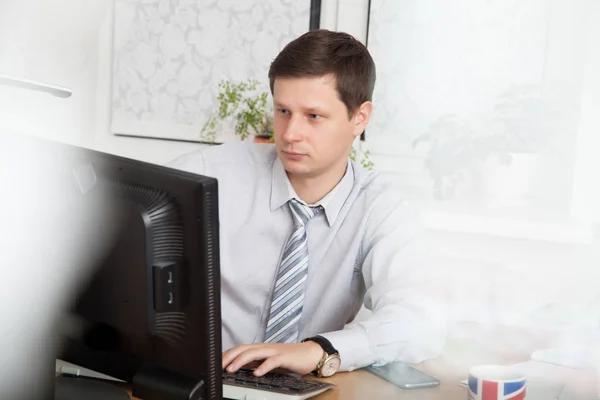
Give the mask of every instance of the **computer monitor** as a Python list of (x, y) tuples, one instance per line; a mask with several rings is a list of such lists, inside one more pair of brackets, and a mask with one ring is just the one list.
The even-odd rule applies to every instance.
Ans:
[[(89, 209), (109, 201), (109, 211), (102, 224), (88, 227), (100, 235), (110, 231), (109, 241), (95, 264), (88, 269), (92, 275), (83, 277), (72, 305), (67, 339), (62, 340), (58, 357), (65, 361), (132, 383), (134, 395), (146, 399), (201, 399), (214, 400), (222, 398), (221, 332), (219, 251), (218, 187), (216, 179), (86, 149), (53, 143), (48, 146), (60, 146), (64, 179), (72, 180), (73, 190), (68, 200)], [(94, 386), (77, 384), (82, 379), (58, 378), (55, 382), (56, 400), (100, 398)], [(103, 399), (110, 400), (107, 386)]]

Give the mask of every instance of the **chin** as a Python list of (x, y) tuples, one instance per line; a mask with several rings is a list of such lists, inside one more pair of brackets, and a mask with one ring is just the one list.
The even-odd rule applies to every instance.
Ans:
[(294, 163), (287, 162), (283, 162), (284, 169), (289, 173), (298, 174), (302, 174), (307, 169), (302, 166)]
[(282, 163), (287, 173), (292, 174), (297, 176), (310, 175), (311, 171), (309, 167), (296, 162), (283, 161), (282, 159)]

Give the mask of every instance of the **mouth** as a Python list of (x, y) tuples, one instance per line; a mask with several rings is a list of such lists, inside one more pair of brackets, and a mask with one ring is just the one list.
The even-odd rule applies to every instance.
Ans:
[(282, 150), (282, 154), (283, 152), (286, 156), (291, 157), (297, 158), (306, 156), (306, 154), (302, 153), (293, 152), (289, 151), (286, 151)]

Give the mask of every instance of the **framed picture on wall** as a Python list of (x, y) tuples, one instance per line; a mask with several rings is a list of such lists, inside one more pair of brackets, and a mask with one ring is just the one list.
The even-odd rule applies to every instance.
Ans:
[[(257, 91), (268, 92), (267, 74), (270, 63), (286, 44), (305, 32), (319, 27), (321, 0), (165, 0), (153, 2), (134, 0), (115, 0), (111, 121), (111, 132), (116, 135), (198, 142), (206, 142), (201, 129), (217, 110), (219, 85), (222, 81), (241, 82), (251, 79), (257, 80)], [(232, 130), (226, 127), (216, 133), (215, 141), (239, 140)]]

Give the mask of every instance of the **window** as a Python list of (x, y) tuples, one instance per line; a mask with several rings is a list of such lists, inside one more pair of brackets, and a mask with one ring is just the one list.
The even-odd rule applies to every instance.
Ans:
[[(534, 0), (498, 2), (426, 0), (406, 2), (383, 0), (323, 1), (321, 25), (347, 31), (367, 43), (377, 65), (378, 77), (374, 97), (374, 112), (365, 144), (371, 152), (376, 169), (392, 178), (408, 193), (427, 203), (436, 212), (482, 216), (481, 225), (489, 224), (489, 217), (557, 223), (556, 229), (576, 218), (587, 222), (600, 218), (600, 188), (593, 184), (592, 171), (599, 170), (600, 122), (593, 111), (600, 101), (599, 64), (600, 34), (594, 21), (600, 16), (597, 3), (583, 1)], [(329, 15), (329, 25), (323, 18)]]

